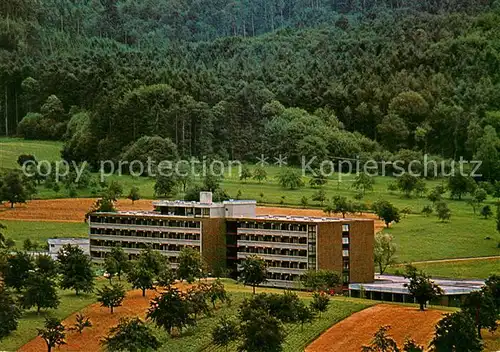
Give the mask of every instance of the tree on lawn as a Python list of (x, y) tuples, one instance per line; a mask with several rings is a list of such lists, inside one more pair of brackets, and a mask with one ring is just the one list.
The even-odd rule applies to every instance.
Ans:
[(253, 178), (254, 179), (258, 181), (260, 183), (265, 180), (267, 179), (267, 173), (264, 167), (260, 165), (254, 169)]
[(248, 166), (247, 165), (243, 165), (239, 176), (239, 179), (245, 183), (247, 179), (253, 178), (252, 177), (252, 173)]
[(255, 255), (250, 255), (241, 263), (241, 267), (239, 271), (239, 276), (241, 281), (246, 285), (252, 286), (253, 292), (255, 295), (255, 289), (258, 285), (267, 281), (267, 266), (265, 260)]
[(320, 204), (322, 207), (324, 203), (327, 199), (326, 196), (326, 193), (324, 189), (319, 189), (318, 191), (313, 194), (312, 199), (313, 201), (317, 201), (321, 203)]
[(461, 201), (463, 195), (474, 192), (476, 185), (473, 179), (470, 177), (463, 176), (461, 173), (456, 173), (448, 178), (448, 189), (450, 192), (452, 198), (456, 198)]
[(50, 278), (55, 278), (58, 274), (59, 269), (57, 263), (51, 256), (47, 255), (38, 255), (35, 259), (35, 264), (36, 270), (37, 272)]
[(327, 178), (322, 172), (318, 171), (316, 171), (311, 177), (310, 181), (309, 182), (310, 186), (313, 188), (324, 186), (328, 182)]
[(53, 347), (54, 348), (61, 345), (66, 344), (65, 339), (65, 328), (57, 318), (51, 317), (45, 318), (44, 329), (37, 329), (39, 335), (45, 342), (47, 346), (47, 351), (51, 352)]
[(418, 182), (418, 178), (408, 173), (404, 173), (404, 174), (400, 176), (397, 180), (397, 185), (399, 190), (404, 193), (407, 198), (411, 198), (411, 193), (416, 189)]
[(5, 270), (4, 271), (4, 282), (6, 286), (14, 288), (18, 292), (26, 286), (30, 271), (34, 271), (35, 267), (32, 256), (24, 252), (16, 252), (15, 254), (8, 256)]
[(182, 249), (179, 255), (179, 264), (177, 272), (178, 278), (182, 280), (185, 280), (189, 283), (193, 283), (197, 278), (201, 278), (203, 274), (203, 263), (199, 251), (192, 248), (187, 247)]
[(326, 293), (322, 292), (317, 292), (313, 293), (313, 299), (310, 304), (311, 308), (315, 311), (320, 313), (320, 314), (327, 311), (328, 309), (330, 299), (328, 295)]
[(435, 203), (442, 200), (442, 197), (445, 192), (445, 188), (441, 185), (437, 185), (428, 195), (427, 198), (433, 203)]
[(154, 186), (154, 194), (159, 197), (166, 197), (176, 194), (175, 189), (177, 186), (177, 181), (173, 175), (158, 175)]
[(471, 196), (473, 197), (466, 202), (473, 208), (474, 215), (476, 213), (477, 208), (481, 205), (481, 203), (485, 201), (487, 197), (487, 192), (483, 189), (478, 187)]
[(105, 192), (105, 197), (103, 197), (111, 200), (115, 202), (123, 195), (123, 186), (117, 181), (111, 181), (111, 182)]
[(479, 352), (483, 350), (481, 342), (477, 334), (474, 321), (470, 316), (464, 312), (456, 312), (452, 314), (446, 314), (436, 325), (434, 337), (430, 345), (432, 352), (453, 351)]
[(165, 262), (165, 265), (157, 276), (156, 278), (157, 282), (158, 285), (161, 286), (165, 287), (169, 286), (175, 282), (176, 278), (175, 274), (170, 265), (168, 262)]
[(104, 269), (107, 275), (110, 282), (111, 284), (112, 280), (112, 279), (115, 275), (118, 269), (118, 264), (114, 258), (109, 255), (107, 255), (104, 261)]
[(443, 222), (448, 221), (451, 217), (451, 211), (447, 204), (443, 201), (436, 203), (435, 208), (436, 206), (436, 213), (439, 219)]
[(215, 309), (216, 301), (218, 300), (222, 302), (222, 303), (229, 302), (230, 302), (230, 298), (225, 289), (224, 285), (220, 279), (217, 279), (211, 283), (208, 288), (208, 296), (212, 304), (214, 309)]
[(82, 249), (77, 246), (65, 245), (59, 251), (57, 257), (62, 277), (60, 284), (60, 287), (64, 289), (74, 289), (77, 296), (81, 292), (92, 292), (94, 287), (94, 276), (92, 268), (92, 263), (90, 257), (84, 253)]
[(128, 261), (128, 256), (125, 252), (122, 247), (118, 246), (114, 246), (116, 247), (112, 247), (111, 252), (107, 255), (106, 259), (107, 258), (109, 257), (114, 259), (114, 261), (113, 265), (115, 266), (116, 274), (117, 275), (119, 280), (121, 280), (121, 275), (125, 272), (126, 272), (130, 264), (129, 259)]
[(498, 327), (497, 321), (499, 318), (499, 313), (495, 304), (494, 298), (486, 291), (475, 291), (466, 296), (466, 298), (462, 306), (462, 311), (470, 315), (473, 320), (474, 320), (477, 327), (477, 333), (480, 339), (482, 338), (481, 331), (482, 328), (487, 328), (493, 333)]
[(492, 275), (488, 277), (488, 278), (485, 282), (485, 287), (484, 285), (483, 290), (493, 298), (497, 311), (500, 312), (500, 275)]
[(108, 336), (103, 339), (101, 343), (105, 346), (107, 351), (112, 352), (128, 351), (131, 352), (140, 352), (150, 350), (156, 351), (160, 348), (162, 344), (154, 334), (151, 328), (146, 325), (142, 320), (136, 317), (137, 318), (121, 318), (118, 325), (110, 329)]
[(212, 340), (213, 344), (219, 347), (223, 347), (227, 352), (229, 344), (237, 340), (239, 332), (238, 331), (238, 327), (236, 322), (227, 318), (228, 317), (222, 317), (219, 321), (215, 327), (212, 332)]
[(295, 314), (296, 313), (297, 322), (301, 324), (301, 331), (303, 331), (303, 328), (304, 324), (313, 322), (315, 318), (315, 312), (313, 308), (311, 307), (306, 306), (302, 301), (300, 301), (296, 308)]
[(151, 245), (147, 245), (145, 249), (141, 250), (141, 251), (137, 260), (137, 264), (142, 267), (152, 271), (155, 276), (159, 274), (167, 264), (167, 257), (163, 256), (159, 251), (152, 249)]
[(187, 299), (185, 294), (181, 292), (176, 288), (172, 287), (168, 287), (160, 296), (154, 298), (151, 302), (147, 315), (148, 319), (151, 319), (158, 327), (162, 328), (172, 336), (175, 328), (181, 333), (183, 328), (195, 324), (195, 320), (191, 315), (191, 310), (190, 303)]
[(486, 219), (493, 215), (491, 208), (489, 205), (485, 205), (481, 210), (481, 215)]
[(284, 327), (280, 320), (273, 316), (262, 310), (257, 309), (252, 311), (251, 318), (243, 321), (240, 327), (242, 342), (239, 350), (250, 352), (277, 352), (282, 350), (282, 345), (286, 336)]
[(390, 225), (393, 221), (394, 222), (398, 223), (400, 221), (400, 217), (399, 210), (393, 205), (390, 202), (386, 201), (382, 201), (377, 204), (376, 209), (374, 209), (377, 216), (385, 222), (387, 229)]
[(0, 185), (0, 199), (8, 201), (11, 205), (12, 209), (16, 203), (25, 203), (31, 196), (30, 187), (27, 187), (30, 181), (24, 178), (21, 173), (17, 170), (9, 170), (4, 176)]
[(39, 314), (42, 308), (58, 308), (60, 301), (58, 297), (55, 282), (46, 276), (39, 273), (33, 272), (29, 276), (24, 290), (20, 298), (20, 304), (25, 309), (29, 309), (34, 306), (37, 308), (37, 314)]
[(360, 192), (364, 195), (365, 195), (366, 191), (373, 191), (373, 186), (375, 182), (373, 177), (372, 177), (365, 173), (360, 173), (355, 179), (352, 185), (352, 187)]
[(97, 301), (101, 303), (101, 306), (110, 308), (110, 312), (113, 313), (115, 307), (121, 306), (123, 301), (125, 297), (125, 292), (124, 287), (118, 284), (113, 284), (109, 286), (105, 286), (97, 291)]
[(4, 287), (0, 285), (0, 341), (4, 338), (8, 336), (11, 332), (16, 330), (18, 325), (18, 321), (22, 315), (21, 311), (17, 305), (14, 298), (13, 294)]
[(133, 205), (135, 201), (140, 200), (140, 192), (138, 187), (134, 186), (133, 186), (130, 191), (127, 197), (129, 199), (133, 202), (132, 203)]
[(304, 185), (301, 175), (299, 172), (292, 169), (291, 168), (287, 168), (282, 170), (277, 177), (278, 181), (282, 188), (288, 188), (288, 189), (292, 190), (303, 187)]
[(145, 293), (147, 289), (154, 289), (154, 281), (155, 275), (153, 271), (142, 265), (135, 263), (127, 273), (127, 281), (131, 284), (133, 288), (142, 289), (142, 296), (145, 297)]
[(351, 213), (354, 211), (352, 202), (351, 202), (345, 197), (339, 196), (335, 196), (332, 200), (332, 212), (337, 213), (341, 213), (344, 219), (347, 213)]
[(442, 289), (430, 279), (431, 278), (422, 272), (417, 272), (416, 268), (410, 265), (408, 265), (406, 269), (406, 274), (403, 276), (407, 279), (409, 279), (409, 283), (405, 283), (404, 285), (408, 290), (411, 296), (417, 301), (420, 306), (420, 310), (424, 312), (427, 302), (435, 299), (440, 297), (443, 293)]
[(395, 256), (396, 251), (396, 247), (393, 242), (393, 238), (391, 235), (380, 232), (375, 235), (374, 252), (374, 260), (379, 269), (379, 273), (383, 274), (388, 267), (396, 263)]
[(301, 282), (303, 286), (309, 290), (314, 291), (329, 291), (338, 287), (341, 283), (341, 279), (339, 274), (333, 271), (325, 270), (317, 270), (311, 269), (301, 276)]

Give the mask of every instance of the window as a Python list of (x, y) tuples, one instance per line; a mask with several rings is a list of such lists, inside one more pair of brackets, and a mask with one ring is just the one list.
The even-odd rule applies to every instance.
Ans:
[(345, 244), (349, 244), (349, 238), (347, 237), (343, 237), (342, 239), (342, 243)]
[(343, 282), (344, 284), (348, 284), (350, 280), (350, 278), (348, 274), (344, 274), (343, 277)]
[(342, 227), (342, 231), (345, 232), (349, 232), (350, 228), (350, 225), (348, 224), (343, 224)]
[(343, 250), (342, 253), (343, 257), (348, 257), (349, 255), (349, 250)]

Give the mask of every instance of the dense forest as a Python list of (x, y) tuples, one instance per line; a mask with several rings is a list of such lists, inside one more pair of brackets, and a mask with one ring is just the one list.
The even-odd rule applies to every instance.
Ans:
[(424, 152), (443, 159), (477, 158), (485, 161), (484, 172), (489, 179), (499, 179), (500, 87), (500, 1), (480, 0), (231, 0), (3, 0), (0, 6), (0, 134), (31, 139), (60, 139), (66, 141), (62, 156), (69, 160), (96, 162), (100, 159), (113, 159), (133, 155), (132, 150), (149, 150), (147, 136), (163, 137), (171, 155), (184, 157), (203, 156), (251, 160), (262, 153), (287, 155), (292, 162), (299, 163), (299, 156), (338, 157), (366, 156), (390, 159), (400, 155), (420, 158)]

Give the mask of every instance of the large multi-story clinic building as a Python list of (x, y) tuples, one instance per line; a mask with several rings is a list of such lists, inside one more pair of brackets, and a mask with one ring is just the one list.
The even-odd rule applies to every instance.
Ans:
[(100, 212), (92, 213), (89, 218), (90, 253), (95, 262), (102, 261), (113, 246), (121, 246), (132, 260), (148, 245), (170, 258), (173, 268), (177, 265), (180, 251), (187, 246), (199, 251), (210, 271), (226, 269), (233, 275), (237, 275), (238, 264), (248, 256), (255, 254), (265, 259), (268, 265), (268, 286), (288, 287), (308, 270), (326, 269), (342, 273), (344, 284), (374, 282), (373, 248), (374, 244), (374, 221), (369, 219), (345, 219), (339, 218), (262, 215), (256, 215), (256, 200), (230, 200), (222, 202), (212, 202), (212, 193), (203, 191), (200, 195), (200, 202), (174, 201), (161, 200), (153, 202), (154, 210), (149, 212), (125, 211), (108, 213)]

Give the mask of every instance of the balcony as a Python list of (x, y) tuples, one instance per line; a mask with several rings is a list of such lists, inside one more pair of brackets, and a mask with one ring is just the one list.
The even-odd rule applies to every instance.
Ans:
[[(93, 251), (110, 252), (113, 247), (97, 246), (92, 246), (91, 244), (91, 251)], [(125, 253), (130, 254), (140, 254), (143, 249), (139, 248), (130, 248), (122, 247)], [(180, 253), (180, 251), (172, 251), (156, 249), (159, 252), (164, 255), (177, 257)]]
[(274, 267), (268, 267), (267, 270), (268, 272), (275, 273), (291, 274), (302, 275), (306, 272), (307, 272), (307, 269), (292, 268)]
[(162, 238), (148, 237), (128, 236), (110, 235), (94, 234), (90, 234), (89, 237), (92, 240), (97, 240), (120, 241), (142, 243), (150, 243), (167, 244), (190, 245), (200, 245), (201, 241), (199, 240), (175, 239)]
[(145, 225), (125, 224), (103, 223), (95, 222), (91, 222), (90, 225), (91, 228), (109, 229), (118, 230), (124, 230), (147, 231), (172, 232), (177, 233), (188, 233), (197, 234), (201, 233), (201, 228), (183, 227), (173, 227), (161, 226)]
[(291, 261), (296, 262), (307, 263), (308, 260), (306, 256), (300, 256), (284, 255), (268, 254), (260, 253), (256, 253), (238, 252), (237, 254), (237, 258), (240, 259), (244, 259), (251, 255), (256, 255), (266, 260), (272, 260)]
[(238, 234), (261, 235), (283, 236), (298, 237), (307, 237), (307, 232), (305, 231), (296, 231), (278, 230), (266, 229), (244, 228), (238, 228), (237, 231)]
[(256, 247), (271, 248), (288, 249), (307, 250), (307, 243), (304, 244), (296, 243), (277, 242), (261, 241), (238, 240), (237, 242), (238, 246)]

